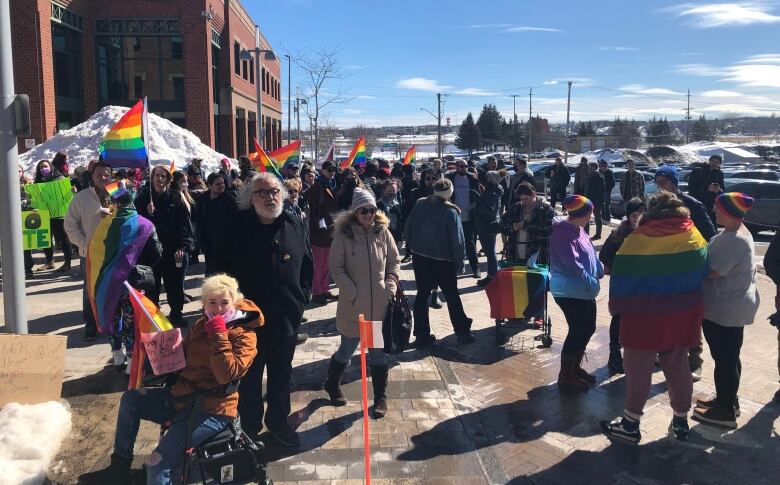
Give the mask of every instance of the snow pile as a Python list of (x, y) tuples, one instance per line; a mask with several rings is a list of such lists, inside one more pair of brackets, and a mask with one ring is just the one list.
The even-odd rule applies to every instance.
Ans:
[[(71, 129), (62, 131), (19, 157), (19, 161), (28, 173), (32, 172), (36, 163), (42, 159), (51, 160), (56, 152), (61, 151), (68, 155), (71, 171), (78, 166), (85, 165), (91, 160), (99, 158), (98, 148), (101, 141), (110, 128), (127, 112), (129, 108), (114, 106), (106, 106), (87, 120)], [(182, 169), (188, 165), (193, 158), (203, 158), (203, 168), (208, 172), (217, 170), (219, 162), (224, 156), (202, 143), (195, 134), (155, 114), (149, 113), (150, 158), (152, 164), (174, 161), (178, 169)]]
[(57, 400), (44, 403), (32, 405), (23, 405), (16, 403), (7, 404), (0, 411), (0, 469), (2, 473), (1, 483), (24, 485), (42, 484), (45, 479), (47, 470), (52, 459), (56, 454), (63, 440), (71, 432), (71, 415), (69, 409)]

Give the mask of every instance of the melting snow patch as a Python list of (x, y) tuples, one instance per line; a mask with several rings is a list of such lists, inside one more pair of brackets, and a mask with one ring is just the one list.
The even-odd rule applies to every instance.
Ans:
[(43, 483), (51, 460), (56, 454), (62, 442), (71, 431), (71, 415), (67, 406), (57, 400), (33, 405), (8, 404), (0, 410), (0, 467), (3, 483), (11, 483), (21, 485), (31, 485)]

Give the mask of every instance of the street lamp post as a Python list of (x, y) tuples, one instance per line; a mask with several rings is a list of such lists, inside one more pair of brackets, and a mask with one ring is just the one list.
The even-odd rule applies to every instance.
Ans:
[(256, 29), (256, 42), (257, 46), (251, 51), (243, 49), (240, 54), (240, 60), (248, 62), (252, 60), (252, 53), (254, 53), (255, 67), (255, 81), (257, 109), (257, 132), (260, 143), (263, 145), (265, 140), (264, 137), (262, 115), (262, 110), (261, 87), (263, 79), (261, 79), (261, 54), (263, 54), (263, 59), (269, 61), (276, 61), (277, 57), (271, 49), (261, 49), (260, 44), (259, 27), (255, 25)]

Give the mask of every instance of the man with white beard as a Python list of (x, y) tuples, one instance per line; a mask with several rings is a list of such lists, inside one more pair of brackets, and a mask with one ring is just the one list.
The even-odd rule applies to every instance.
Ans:
[(238, 409), (243, 429), (253, 438), (263, 429), (263, 413), (262, 373), (267, 367), (267, 409), (265, 413), (265, 426), (274, 439), (284, 446), (297, 447), (300, 443), (296, 433), (290, 426), (287, 419), (290, 412), (290, 384), (297, 333), (305, 305), (310, 301), (313, 272), (313, 262), (310, 244), (302, 221), (283, 210), (283, 203), (288, 197), (287, 191), (279, 179), (267, 172), (253, 175), (246, 183), (239, 201), (239, 209), (226, 225), (223, 237), (217, 242), (225, 267), (220, 269), (237, 278), (242, 293), (257, 304), (266, 320), (258, 330), (258, 355), (240, 384)]

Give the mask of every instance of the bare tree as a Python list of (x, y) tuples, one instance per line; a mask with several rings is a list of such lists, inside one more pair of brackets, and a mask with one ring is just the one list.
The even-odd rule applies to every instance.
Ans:
[(317, 158), (319, 151), (319, 123), (323, 110), (332, 104), (341, 104), (349, 101), (351, 99), (342, 95), (341, 86), (338, 87), (335, 93), (324, 90), (325, 86), (329, 81), (345, 79), (352, 74), (343, 70), (338, 61), (339, 48), (331, 50), (324, 48), (313, 53), (301, 52), (293, 56), (295, 63), (303, 73), (307, 87), (307, 91), (304, 95), (307, 99), (306, 110), (312, 121), (314, 134), (313, 157)]
[(361, 136), (365, 136), (366, 150), (367, 154), (372, 153), (378, 142), (378, 137), (376, 134), (376, 129), (363, 124), (356, 124), (355, 126), (344, 130), (344, 135), (355, 140), (356, 140)]

